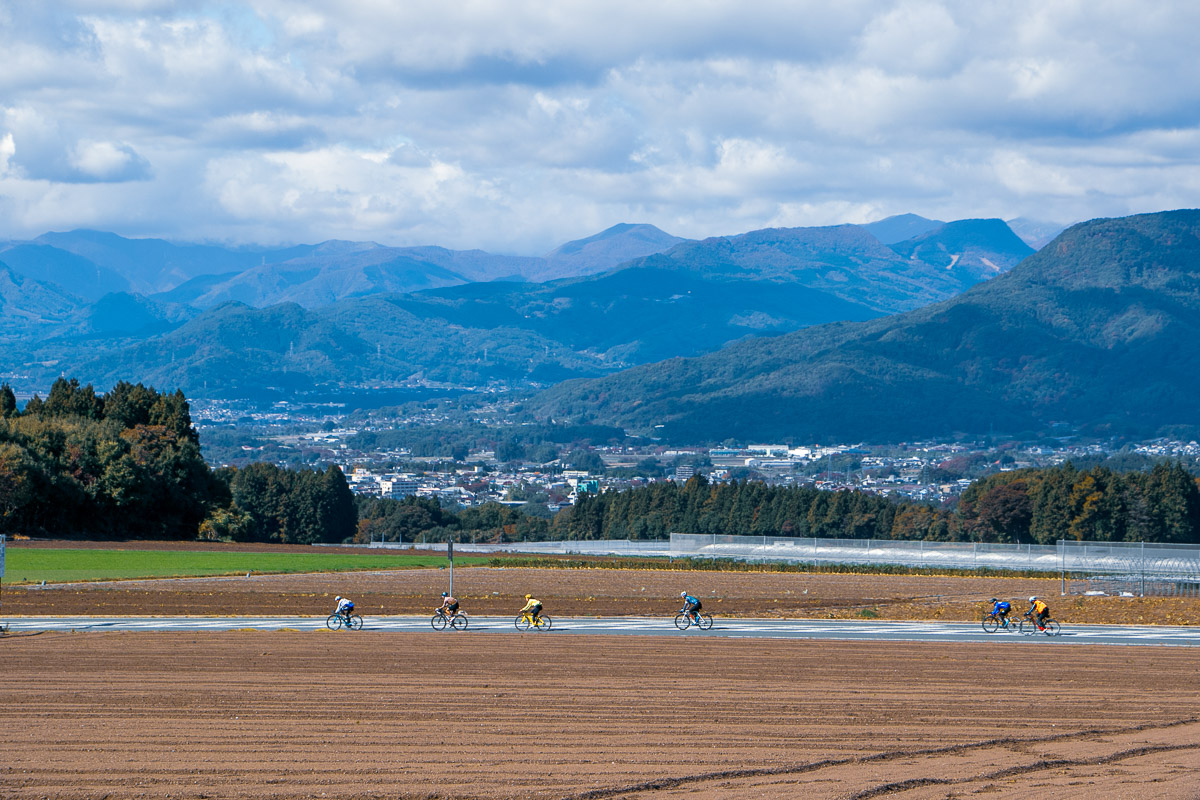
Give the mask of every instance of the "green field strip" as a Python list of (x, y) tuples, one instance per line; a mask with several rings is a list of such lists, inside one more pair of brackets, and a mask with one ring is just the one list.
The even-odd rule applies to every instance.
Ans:
[[(377, 555), (325, 552), (299, 553), (129, 550), (113, 549), (26, 549), (9, 547), (4, 583), (52, 583), (150, 578), (244, 575), (248, 572), (262, 574), (285, 574), (446, 567), (449, 562), (443, 555)], [(487, 557), (458, 557), (456, 565), (486, 564)]]

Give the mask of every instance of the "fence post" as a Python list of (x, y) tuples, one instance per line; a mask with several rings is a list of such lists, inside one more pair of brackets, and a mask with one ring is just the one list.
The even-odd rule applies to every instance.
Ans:
[(1140, 596), (1144, 598), (1145, 596), (1145, 562), (1144, 547), (1145, 543), (1143, 540), (1140, 544), (1140, 582), (1141, 586), (1140, 591)]
[(1065, 573), (1065, 547), (1063, 544), (1062, 540), (1058, 540), (1056, 547), (1057, 547), (1060, 564), (1060, 577), (1061, 581), (1060, 596), (1066, 596)]

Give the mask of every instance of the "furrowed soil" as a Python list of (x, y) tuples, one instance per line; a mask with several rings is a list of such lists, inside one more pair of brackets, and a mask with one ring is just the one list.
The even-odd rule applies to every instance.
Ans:
[[(1047, 639), (987, 644), (782, 641), (689, 636), (607, 637), (481, 633), (347, 633), (245, 630), (229, 633), (54, 633), (0, 636), (0, 796), (7, 800), (175, 798), (391, 798), (402, 800), (817, 798), (942, 798), (990, 795), (1008, 798), (1196, 798), (1200, 777), (1200, 698), (1194, 649), (1066, 645)], [(1189, 624), (1200, 617), (1198, 600), (1060, 597), (1058, 580), (855, 574), (461, 567), (454, 571), (454, 591), (470, 614), (513, 614), (527, 592), (536, 594), (553, 616), (673, 615), (683, 588), (703, 598), (706, 610), (721, 616), (977, 620), (988, 597), (1046, 596), (1061, 621)], [(428, 613), (450, 581), (446, 568), (327, 574), (127, 581), (3, 588), (3, 615), (327, 615), (337, 594), (351, 596), (365, 615)]]
[(367, 798), (466, 800), (797, 798), (939, 798), (981, 796), (1012, 798), (1195, 798), (1200, 780), (1200, 695), (1196, 690), (1197, 655), (1190, 648), (1065, 646), (1049, 639), (983, 644), (734, 640), (699, 636), (609, 637), (469, 633), (437, 634), (236, 631), (228, 633), (50, 633), (0, 638), (5, 679), (0, 684), (0, 794), (8, 799)]
[[(514, 614), (528, 592), (542, 600), (548, 613), (557, 616), (647, 616), (672, 614), (680, 608), (679, 595), (684, 589), (703, 600), (705, 610), (719, 617), (861, 618), (960, 621), (978, 621), (992, 596), (1010, 599), (1018, 616), (1028, 605), (1025, 598), (1035, 594), (1048, 600), (1053, 616), (1065, 623), (1200, 625), (1200, 598), (1060, 597), (1060, 581), (1055, 579), (818, 573), (732, 572), (625, 569), (544, 569), (462, 566), (454, 570), (454, 591), (468, 613), (484, 615)], [(298, 575), (253, 575), (246, 577), (133, 580), (3, 588), (3, 612), (9, 615), (328, 615), (338, 594), (353, 598), (362, 615), (424, 614), (440, 603), (440, 593), (449, 587), (449, 569), (405, 569)]]

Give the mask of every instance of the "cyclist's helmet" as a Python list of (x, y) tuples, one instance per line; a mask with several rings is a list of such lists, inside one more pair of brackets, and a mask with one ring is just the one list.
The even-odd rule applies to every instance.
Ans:
[(1030, 602), (1034, 602), (1038, 599), (1037, 598), (1036, 596), (1032, 596), (1028, 598), (1029, 603)]
[(682, 591), (680, 596), (682, 597), (686, 597), (687, 596), (687, 592), (686, 591)]
[(442, 598), (443, 597), (449, 597), (448, 592), (445, 592), (441, 593)]
[(529, 594), (527, 594), (524, 596), (527, 601), (533, 597)]
[(335, 596), (335, 601), (339, 602), (343, 599), (341, 596), (337, 596), (336, 598)]
[(994, 603), (998, 602), (998, 599), (994, 597), (992, 598), (991, 598), (989, 602)]

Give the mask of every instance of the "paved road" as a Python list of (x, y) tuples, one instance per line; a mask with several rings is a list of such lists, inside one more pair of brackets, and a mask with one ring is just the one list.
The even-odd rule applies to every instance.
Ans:
[[(1060, 637), (1026, 636), (1010, 633), (985, 634), (977, 624), (917, 622), (719, 619), (710, 631), (676, 631), (669, 617), (632, 618), (557, 618), (549, 635), (598, 634), (609, 635), (706, 636), (741, 638), (973, 642), (1037, 642), (1049, 645), (1082, 644), (1176, 646), (1200, 646), (1200, 627), (1104, 626), (1064, 625)], [(172, 631), (177, 632), (226, 631), (242, 629), (316, 631), (325, 629), (324, 618), (300, 617), (18, 617), (7, 620), (10, 634), (49, 631)], [(341, 632), (337, 635), (369, 635), (373, 632), (419, 632), (431, 635), (517, 634), (510, 617), (472, 617), (468, 632), (434, 632), (427, 617), (390, 616), (368, 618), (360, 633)]]

